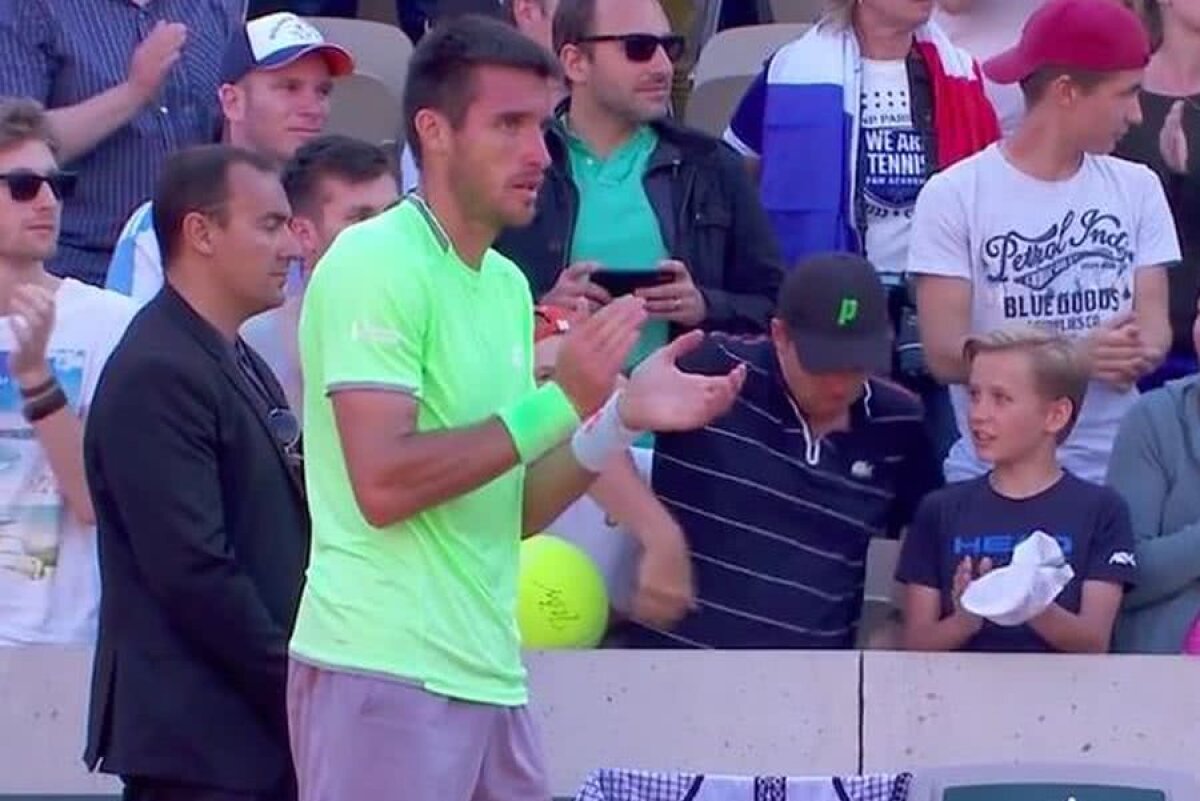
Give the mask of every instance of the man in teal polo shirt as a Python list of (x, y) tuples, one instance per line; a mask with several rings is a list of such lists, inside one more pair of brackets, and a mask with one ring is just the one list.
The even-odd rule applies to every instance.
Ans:
[(541, 135), (558, 66), (545, 50), (502, 23), (468, 16), (429, 33), (413, 54), (404, 97), (409, 141), (422, 172), (421, 189), (392, 210), (342, 232), (314, 272), (301, 315), (300, 342), (305, 392), (307, 487), (313, 526), (312, 554), (293, 638), (288, 690), (289, 725), (301, 800), (403, 798), (445, 801), (545, 801), (548, 797), (541, 755), (526, 706), (527, 689), (515, 616), (519, 542), (555, 519), (641, 430), (679, 430), (700, 427), (730, 407), (745, 377), (744, 367), (720, 376), (684, 375), (674, 360), (699, 344), (700, 336), (684, 337), (649, 357), (619, 392), (614, 384), (645, 319), (644, 300), (623, 298), (575, 326), (563, 339), (554, 380), (534, 388), (532, 300), (526, 280), (513, 263), (490, 248), (500, 228), (530, 221), (548, 158)]
[[(567, 150), (570, 168), (580, 199), (573, 239), (570, 244), (571, 262), (625, 271), (652, 271), (668, 266), (668, 254), (658, 222), (642, 183), (651, 156), (659, 141), (657, 133), (648, 125), (638, 126), (630, 137), (602, 157), (580, 136), (568, 130)], [(643, 328), (641, 338), (631, 357), (634, 365), (669, 340), (668, 321), (671, 315), (682, 324), (695, 327), (704, 319), (705, 303), (685, 267), (680, 262), (669, 262), (679, 285), (666, 289), (670, 294), (647, 304), (652, 317)], [(602, 302), (609, 300), (604, 289), (593, 283), (590, 287), (591, 294)], [(551, 295), (551, 302), (564, 299)], [(563, 285), (573, 286), (568, 277)]]
[(673, 122), (668, 115), (674, 62), (685, 52), (684, 38), (674, 34), (658, 0), (561, 0), (554, 21), (554, 43), (571, 91), (545, 138), (551, 161), (533, 225), (507, 230), (496, 246), (522, 268), (541, 302), (572, 308), (581, 297), (599, 307), (613, 300), (596, 271), (664, 272), (667, 283), (638, 289), (650, 318), (631, 361), (636, 362), (673, 337), (695, 328), (736, 333), (765, 333), (783, 275), (775, 240), (757, 194), (736, 153), (717, 139)]

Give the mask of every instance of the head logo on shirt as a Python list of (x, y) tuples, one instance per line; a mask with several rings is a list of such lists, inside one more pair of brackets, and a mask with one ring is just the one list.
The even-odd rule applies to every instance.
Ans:
[(837, 318), (837, 326), (844, 327), (853, 323), (858, 318), (859, 304), (857, 299), (849, 297), (844, 297), (841, 301)]

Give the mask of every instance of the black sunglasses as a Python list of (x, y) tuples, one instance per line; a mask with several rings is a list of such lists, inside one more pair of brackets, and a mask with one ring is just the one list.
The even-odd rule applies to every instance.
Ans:
[(636, 63), (644, 63), (650, 61), (661, 46), (671, 62), (677, 62), (684, 54), (686, 42), (683, 36), (673, 34), (662, 36), (644, 33), (634, 33), (619, 35), (599, 35), (580, 38), (579, 43), (608, 42), (622, 43), (627, 60)]
[(0, 174), (0, 181), (6, 183), (11, 197), (14, 201), (23, 203), (32, 201), (39, 193), (43, 183), (48, 184), (56, 199), (61, 200), (71, 196), (75, 188), (77, 176), (73, 173), (61, 172), (54, 172), (47, 175), (43, 175), (29, 171), (19, 171)]
[(300, 439), (302, 430), (298, 417), (289, 408), (271, 408), (268, 414), (268, 424), (272, 434), (281, 447), (287, 450), (295, 449)]
[(301, 438), (302, 428), (298, 417), (289, 408), (272, 408), (268, 414), (268, 426), (272, 435), (283, 452), (289, 465), (293, 467), (301, 467), (303, 463), (303, 455), (299, 447)]

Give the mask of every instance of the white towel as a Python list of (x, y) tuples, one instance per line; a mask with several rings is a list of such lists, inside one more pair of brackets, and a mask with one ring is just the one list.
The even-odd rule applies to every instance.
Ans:
[(1014, 548), (1012, 560), (1008, 566), (994, 570), (969, 584), (962, 598), (963, 608), (1000, 626), (1021, 626), (1041, 614), (1052, 604), (1074, 577), (1074, 573), (1057, 541), (1050, 535), (1040, 530), (1033, 533)]

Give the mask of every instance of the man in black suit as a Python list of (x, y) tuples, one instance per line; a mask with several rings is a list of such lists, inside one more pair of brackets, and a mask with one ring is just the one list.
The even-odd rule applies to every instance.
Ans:
[(295, 797), (285, 715), (286, 650), (307, 559), (309, 527), (300, 472), (299, 427), (267, 365), (237, 335), (245, 319), (282, 303), (289, 264), (300, 252), (289, 229), (290, 207), (273, 164), (254, 154), (216, 144), (177, 153), (166, 166), (154, 197), (154, 225), (166, 268), (167, 286), (138, 314), (102, 374), (85, 435), (85, 465), (96, 513), (103, 589), (86, 753), (88, 766), (122, 776), (128, 801), (282, 801)]

